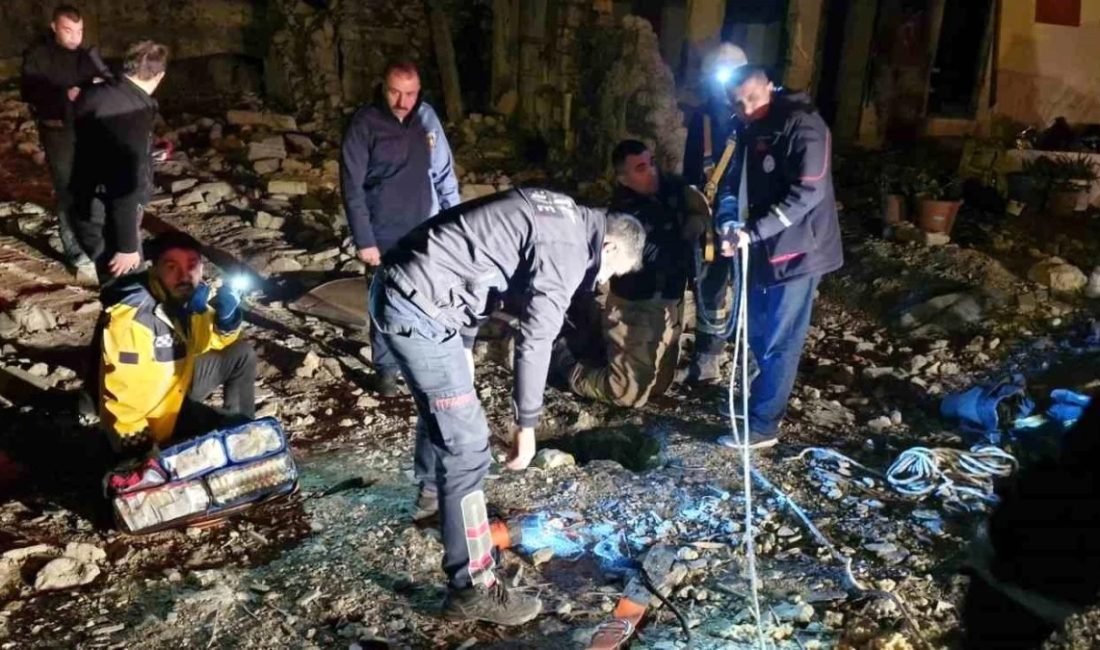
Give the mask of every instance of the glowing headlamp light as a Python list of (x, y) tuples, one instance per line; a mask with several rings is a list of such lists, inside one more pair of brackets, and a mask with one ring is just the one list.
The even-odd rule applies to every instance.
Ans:
[(734, 70), (733, 66), (724, 65), (717, 68), (714, 73), (715, 80), (720, 84), (725, 85), (732, 79)]

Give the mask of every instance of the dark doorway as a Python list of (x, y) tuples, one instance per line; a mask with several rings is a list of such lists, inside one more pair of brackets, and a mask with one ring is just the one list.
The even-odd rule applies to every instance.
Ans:
[(965, 2), (946, 2), (934, 65), (930, 79), (928, 113), (934, 115), (947, 117), (970, 118), (975, 116), (982, 77), (981, 73), (986, 61), (990, 45), (989, 23), (993, 0), (969, 0)]
[(823, 117), (830, 126), (834, 126), (839, 105), (838, 90), (841, 60), (844, 44), (845, 31), (852, 0), (829, 0), (825, 12), (826, 25), (824, 38), (818, 62), (819, 76), (815, 101)]

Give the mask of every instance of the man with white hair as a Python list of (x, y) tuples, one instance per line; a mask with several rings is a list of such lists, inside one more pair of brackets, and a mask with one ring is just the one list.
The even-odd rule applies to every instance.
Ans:
[(574, 293), (639, 267), (645, 242), (645, 228), (633, 217), (577, 205), (570, 196), (536, 188), (521, 188), (495, 194), (447, 210), (401, 239), (385, 256), (371, 287), (369, 306), (372, 323), (390, 348), (406, 380), (418, 410), (415, 469), (421, 482), (420, 502), (437, 501), (444, 548), (443, 566), (449, 586), (443, 613), (448, 618), (485, 621), (501, 625), (521, 625), (540, 613), (542, 603), (535, 597), (509, 593), (493, 574), (492, 544), (482, 484), (490, 464), (489, 431), (460, 332), (487, 317), (496, 294), (519, 300), (520, 312), (515, 354), (513, 449), (505, 466), (513, 471), (527, 467), (535, 453), (534, 428), (540, 418), (552, 347)]

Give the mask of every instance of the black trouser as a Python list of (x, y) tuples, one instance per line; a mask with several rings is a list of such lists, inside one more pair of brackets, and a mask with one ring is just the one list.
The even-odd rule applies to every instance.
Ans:
[[(190, 388), (182, 406), (173, 437), (175, 441), (204, 434), (212, 430), (252, 420), (255, 416), (256, 355), (252, 346), (248, 341), (239, 340), (222, 350), (209, 352), (199, 356), (196, 360)], [(223, 387), (223, 408), (219, 409), (206, 405), (204, 401), (219, 387)]]
[(69, 263), (74, 263), (84, 255), (73, 228), (72, 215), (73, 198), (70, 188), (75, 152), (75, 131), (70, 127), (52, 128), (39, 123), (39, 135), (41, 144), (46, 156), (57, 201), (56, 209), (60, 236), (65, 256)]
[[(88, 197), (76, 197), (73, 206), (73, 225), (75, 229), (77, 241), (84, 254), (94, 262), (100, 286), (104, 287), (116, 279), (108, 269), (108, 265), (119, 249), (115, 227), (106, 216), (112, 208), (110, 198), (99, 195)], [(141, 244), (137, 251), (144, 259)], [(137, 223), (140, 229), (141, 218), (139, 213)], [(137, 208), (140, 213), (144, 209), (140, 204)]]

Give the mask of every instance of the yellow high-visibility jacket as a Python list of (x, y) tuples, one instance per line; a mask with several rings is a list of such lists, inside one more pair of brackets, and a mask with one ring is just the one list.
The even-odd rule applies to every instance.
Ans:
[(100, 418), (117, 448), (145, 441), (147, 434), (157, 443), (163, 443), (171, 437), (185, 397), (191, 384), (196, 357), (206, 352), (225, 348), (236, 340), (240, 331), (220, 332), (215, 326), (213, 309), (208, 307), (204, 313), (188, 315), (188, 327), (169, 315), (166, 293), (151, 271), (105, 291), (103, 296), (105, 321), (101, 351)]

